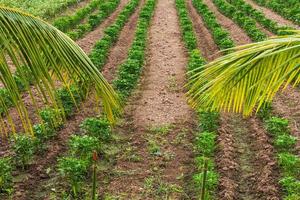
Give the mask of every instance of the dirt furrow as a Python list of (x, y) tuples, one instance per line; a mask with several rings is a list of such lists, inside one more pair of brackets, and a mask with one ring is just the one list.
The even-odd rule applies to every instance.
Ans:
[(192, 0), (188, 0), (187, 2), (187, 6), (189, 13), (191, 19), (193, 24), (194, 29), (197, 35), (198, 41), (197, 39), (199, 49), (200, 49), (203, 56), (209, 60), (207, 61), (211, 61), (220, 56), (219, 52), (218, 54), (219, 49), (217, 45), (213, 42), (214, 40), (212, 35), (208, 29), (207, 29), (203, 20), (198, 14), (196, 10), (192, 4)]
[[(49, 185), (56, 175), (55, 171), (51, 171), (51, 174), (46, 173), (47, 169), (54, 169), (58, 157), (66, 151), (66, 143), (71, 134), (79, 130), (80, 123), (86, 118), (96, 116), (98, 113), (95, 108), (98, 107), (92, 97), (81, 105), (79, 109), (70, 120), (68, 120), (63, 128), (58, 133), (56, 138), (47, 143), (48, 148), (42, 157), (38, 157), (28, 170), (21, 174), (18, 175), (22, 177), (22, 182), (16, 185), (16, 192), (15, 199), (40, 199), (50, 194)], [(110, 58), (107, 64), (104, 66), (103, 71), (105, 71), (104, 76), (109, 82), (115, 77), (110, 72), (114, 73), (118, 65), (126, 58), (129, 47), (133, 39), (139, 12), (142, 6), (144, 1), (142, 1), (121, 32), (119, 40), (110, 52)], [(124, 49), (124, 51), (118, 51), (118, 49)], [(110, 59), (112, 58), (118, 58), (116, 59)]]
[(275, 21), (281, 25), (282, 26), (290, 26), (299, 29), (300, 27), (300, 26), (296, 25), (292, 22), (286, 19), (269, 9), (268, 8), (257, 5), (256, 3), (251, 0), (244, 0), (254, 8), (264, 13), (267, 18)]
[[(147, 61), (138, 92), (131, 100), (126, 109), (125, 124), (120, 126), (117, 131), (128, 138), (129, 145), (127, 149), (133, 149), (134, 153), (139, 159), (133, 161), (126, 156), (120, 155), (112, 172), (111, 180), (106, 192), (110, 194), (121, 195), (125, 199), (161, 199), (165, 198), (174, 199), (179, 199), (183, 194), (182, 188), (184, 187), (184, 176), (190, 172), (191, 168), (189, 165), (192, 159), (192, 147), (190, 146), (191, 132), (194, 126), (193, 119), (193, 114), (185, 100), (182, 88), (185, 82), (185, 69), (187, 62), (186, 52), (184, 50), (184, 46), (181, 41), (181, 37), (174, 0), (158, 0), (156, 8), (149, 31), (149, 35), (147, 55)], [(177, 142), (181, 142), (186, 145), (178, 145)]]
[(251, 39), (248, 36), (243, 29), (242, 29), (230, 19), (219, 12), (217, 8), (212, 1), (213, 0), (205, 0), (202, 2), (206, 3), (206, 4), (210, 9), (215, 14), (217, 19), (221, 26), (222, 26), (227, 29), (230, 34), (231, 37), (237, 45), (241, 45), (251, 43)]
[(221, 122), (220, 135), (218, 139), (219, 143), (219, 149), (217, 157), (217, 164), (221, 175), (220, 182), (219, 199), (243, 199), (260, 200), (275, 199), (279, 200), (279, 191), (277, 183), (278, 176), (279, 174), (274, 155), (274, 150), (267, 135), (263, 129), (261, 124), (256, 118), (244, 119), (239, 115), (227, 114), (223, 114)]

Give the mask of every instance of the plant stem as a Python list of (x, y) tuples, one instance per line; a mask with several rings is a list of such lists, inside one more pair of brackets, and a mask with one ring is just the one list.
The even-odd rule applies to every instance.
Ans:
[(200, 200), (204, 200), (205, 198), (205, 189), (206, 185), (205, 187), (206, 181), (207, 171), (208, 165), (208, 161), (209, 160), (205, 159), (204, 164), (203, 173), (202, 186), (201, 191), (201, 195)]

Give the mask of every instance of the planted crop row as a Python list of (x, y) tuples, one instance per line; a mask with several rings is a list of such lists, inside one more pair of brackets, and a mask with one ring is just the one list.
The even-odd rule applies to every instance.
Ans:
[[(217, 133), (219, 114), (211, 112), (205, 112), (199, 111), (198, 114), (200, 122), (199, 123), (199, 131), (196, 135), (195, 144), (194, 142), (195, 147), (196, 159), (195, 157), (196, 171), (193, 177), (193, 181), (195, 188), (199, 191), (204, 189), (208, 192), (205, 193), (205, 199), (214, 199), (215, 193), (218, 183), (219, 176), (214, 166), (214, 154), (216, 147), (216, 143)], [(176, 7), (178, 12), (180, 24), (182, 35), (183, 40), (187, 49), (189, 53), (188, 72), (192, 75), (194, 73), (194, 69), (205, 64), (205, 59), (201, 55), (200, 51), (197, 48), (197, 42), (190, 18), (188, 16), (186, 5), (184, 0), (176, 0)], [(203, 186), (202, 181), (205, 172), (207, 175), (205, 186)], [(206, 162), (207, 164), (207, 168), (203, 169)]]
[(137, 7), (140, 1), (141, 0), (131, 0), (125, 7), (118, 16), (115, 22), (107, 28), (105, 29), (104, 33), (105, 33), (102, 39), (96, 43), (90, 55), (89, 56), (92, 61), (96, 67), (97, 67), (100, 71), (106, 62), (110, 47), (116, 42), (119, 35), (126, 22), (127, 22), (129, 18), (133, 13)]
[(24, 1), (20, 2), (19, 0), (0, 0), (0, 4), (3, 5), (10, 7), (17, 8), (27, 12), (45, 19), (50, 19), (70, 6), (77, 4), (84, 0), (36, 0)]
[(280, 117), (276, 117), (271, 115), (272, 109), (271, 104), (267, 104), (265, 108), (260, 111), (259, 115), (263, 120), (265, 124), (266, 128), (270, 135), (273, 139), (273, 144), (277, 151), (277, 160), (280, 167), (281, 173), (281, 177), (279, 183), (282, 187), (285, 195), (284, 200), (296, 200), (300, 198), (300, 158), (296, 150), (296, 145), (298, 138), (291, 135), (290, 130), (288, 126), (289, 122), (288, 120)]
[(150, 22), (155, 8), (156, 0), (148, 0), (140, 14), (135, 33), (135, 37), (133, 42), (129, 50), (127, 59), (119, 68), (118, 74), (116, 79), (113, 84), (116, 90), (123, 99), (129, 96), (136, 85), (139, 79), (144, 63), (145, 55), (145, 51), (147, 40), (147, 35)]
[(101, 4), (99, 5), (98, 6), (98, 12), (95, 14), (93, 14), (89, 15), (87, 22), (83, 24), (77, 24), (74, 28), (73, 26), (73, 30), (67, 32), (66, 34), (71, 38), (74, 40), (81, 38), (84, 34), (92, 30), (101, 23), (103, 22), (103, 20), (110, 16), (113, 11), (117, 8), (120, 3), (120, 0), (111, 0), (103, 2), (101, 0)]
[(214, 4), (218, 7), (219, 11), (225, 15), (226, 16), (230, 18), (237, 23), (240, 27), (244, 29), (248, 36), (255, 42), (264, 40), (267, 38), (266, 34), (261, 31), (256, 25), (256, 21), (249, 17), (241, 11), (230, 4), (225, 0), (213, 0)]
[[(85, 180), (92, 163), (92, 153), (96, 152), (104, 158), (108, 157), (105, 153), (105, 147), (112, 139), (111, 129), (107, 120), (103, 118), (86, 118), (80, 126), (82, 131), (81, 134), (73, 135), (69, 141), (69, 151), (68, 156), (59, 159), (58, 165), (58, 169), (63, 177), (67, 179), (73, 191), (73, 195), (78, 196), (81, 190), (80, 185)], [(128, 97), (138, 81), (141, 70), (144, 63), (144, 56), (149, 25), (152, 17), (156, 2), (156, 0), (148, 0), (142, 9), (140, 13), (135, 34), (135, 39), (129, 51), (127, 60), (120, 66), (117, 79), (115, 80), (114, 84), (120, 94), (124, 97)]]
[(92, 12), (103, 3), (103, 0), (92, 0), (88, 5), (76, 11), (73, 15), (60, 17), (54, 20), (53, 25), (63, 32), (65, 32), (70, 29), (72, 28), (79, 23), (83, 19)]
[(230, 1), (231, 4), (235, 6), (235, 7), (254, 19), (258, 22), (264, 27), (270, 31), (278, 35), (281, 34), (285, 33), (280, 30), (291, 29), (293, 28), (289, 27), (283, 27), (278, 25), (278, 23), (270, 19), (266, 18), (264, 14), (261, 12), (255, 9), (249, 4), (247, 3), (243, 0), (237, 0), (233, 1)]
[(213, 12), (209, 9), (207, 5), (203, 3), (203, 0), (192, 0), (193, 5), (197, 11), (199, 15), (201, 15), (203, 20), (204, 20), (206, 27), (208, 27), (208, 28), (212, 34), (215, 42), (221, 50), (229, 48), (234, 47), (234, 43), (230, 37), (229, 33), (219, 24)]
[(268, 1), (270, 0), (253, 0), (256, 2), (260, 5), (263, 6), (267, 7), (278, 13), (287, 19), (291, 20), (297, 24), (300, 25), (300, 2), (297, 0), (290, 2), (286, 1), (274, 0)]

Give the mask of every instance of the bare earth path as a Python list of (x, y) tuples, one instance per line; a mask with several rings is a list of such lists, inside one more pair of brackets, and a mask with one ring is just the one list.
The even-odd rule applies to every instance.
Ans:
[[(182, 194), (173, 188), (184, 188), (184, 175), (189, 173), (190, 168), (188, 165), (191, 161), (192, 148), (189, 145), (191, 134), (191, 129), (193, 129), (193, 115), (186, 102), (184, 96), (184, 91), (181, 89), (185, 82), (185, 71), (187, 59), (182, 42), (174, 0), (158, 0), (149, 33), (148, 49), (147, 56), (147, 62), (141, 83), (139, 93), (134, 96), (126, 109), (125, 123), (117, 130), (129, 138), (130, 147), (134, 149), (135, 154), (139, 156), (139, 160), (135, 162), (127, 159), (121, 154), (112, 173), (114, 174), (107, 189), (108, 194), (121, 195), (126, 199), (161, 199), (165, 198), (178, 199)], [(159, 187), (164, 187), (167, 191), (159, 191)], [(176, 144), (176, 139), (180, 142), (186, 145), (180, 145)], [(183, 137), (180, 141), (178, 140), (178, 136)]]

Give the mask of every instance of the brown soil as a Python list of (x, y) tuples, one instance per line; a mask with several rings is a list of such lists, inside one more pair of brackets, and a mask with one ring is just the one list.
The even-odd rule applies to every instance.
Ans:
[(251, 39), (248, 36), (243, 29), (242, 29), (230, 19), (219, 12), (218, 9), (211, 0), (205, 0), (202, 2), (206, 3), (206, 4), (209, 8), (215, 14), (217, 19), (221, 26), (225, 28), (229, 33), (234, 42), (238, 45), (241, 45), (251, 43)]
[(192, 4), (192, 0), (188, 0), (187, 3), (188, 12), (189, 12), (193, 25), (195, 31), (197, 35), (198, 40), (197, 41), (202, 54), (206, 59), (207, 57), (209, 62), (215, 59), (220, 56), (219, 50), (218, 46), (214, 43), (214, 41), (213, 37), (210, 32), (205, 26), (205, 24), (202, 19), (198, 14), (196, 10)]
[(121, 0), (121, 1), (118, 7), (115, 12), (114, 12), (99, 26), (94, 30), (85, 35), (84, 38), (80, 39), (76, 42), (84, 51), (88, 55), (91, 51), (96, 41), (97, 41), (102, 37), (103, 37), (104, 32), (103, 32), (105, 28), (109, 26), (116, 18), (121, 11), (124, 6), (130, 1), (128, 0)]
[[(274, 112), (280, 116), (285, 118), (289, 120), (289, 124), (293, 135), (299, 138), (300, 136), (300, 94), (299, 89), (288, 86), (283, 92), (278, 94), (274, 100), (273, 102)], [(300, 154), (300, 142), (298, 139), (297, 149), (299, 156)]]
[(279, 200), (279, 191), (277, 183), (279, 173), (277, 167), (274, 157), (274, 150), (267, 135), (262, 128), (261, 124), (256, 118), (242, 119), (241, 116), (229, 114), (223, 114), (221, 120), (221, 127), (219, 131), (219, 136), (218, 140), (219, 144), (219, 148), (217, 156), (217, 165), (220, 173), (219, 198), (222, 199), (251, 199), (260, 200), (275, 199)]
[[(107, 189), (110, 194), (119, 194), (126, 199), (160, 199), (165, 198), (178, 199), (182, 194), (172, 191), (167, 194), (163, 193), (159, 197), (156, 190), (156, 185), (149, 191), (149, 185), (145, 184), (145, 181), (154, 179), (170, 189), (170, 185), (182, 188), (184, 184), (183, 178), (178, 178), (183, 175), (189, 174), (190, 168), (188, 165), (191, 161), (192, 157), (191, 148), (189, 144), (193, 127), (193, 115), (184, 98), (184, 91), (181, 89), (185, 81), (185, 69), (187, 62), (186, 55), (183, 44), (180, 40), (181, 36), (174, 1), (170, 0), (158, 0), (157, 7), (153, 19), (149, 33), (149, 43), (148, 47), (146, 68), (139, 89), (139, 94), (134, 96), (126, 108), (125, 125), (121, 126), (118, 132), (122, 132), (125, 136), (129, 137), (130, 146), (135, 149), (136, 154), (141, 156), (141, 160), (137, 162), (133, 162), (127, 159), (117, 159), (117, 163), (111, 174), (120, 174), (120, 172), (126, 172), (121, 175), (112, 177)], [(161, 127), (164, 126), (169, 126), (173, 128), (166, 134), (160, 135), (151, 131), (151, 127)], [(152, 155), (149, 151), (150, 142), (156, 142), (160, 150), (161, 155)], [(184, 145), (175, 145), (173, 142), (181, 132), (185, 134)], [(175, 81), (176, 85), (172, 85), (172, 81)], [(171, 158), (166, 158), (171, 155)]]
[(265, 16), (269, 19), (271, 19), (275, 21), (282, 26), (290, 26), (299, 29), (300, 27), (300, 26), (293, 24), (294, 23), (286, 19), (269, 9), (268, 8), (257, 5), (256, 3), (251, 0), (244, 0), (248, 3), (254, 8), (264, 13)]

